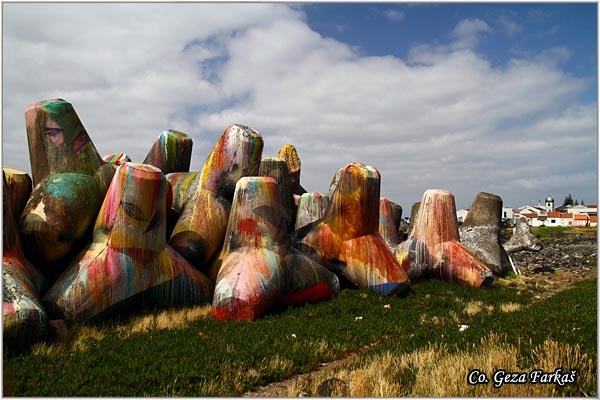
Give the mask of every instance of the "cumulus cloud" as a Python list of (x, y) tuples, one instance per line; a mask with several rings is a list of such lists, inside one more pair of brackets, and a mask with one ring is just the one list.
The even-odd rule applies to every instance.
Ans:
[[(122, 150), (140, 162), (161, 130), (174, 128), (187, 133), (194, 139), (193, 170), (199, 170), (215, 142), (228, 124), (243, 123), (261, 132), (265, 142), (264, 157), (274, 156), (284, 143), (294, 143), (302, 160), (302, 184), (307, 190), (326, 192), (335, 171), (350, 162), (361, 162), (378, 167), (382, 177), (381, 195), (401, 205), (407, 214), (426, 188), (445, 188), (456, 194), (458, 207), (468, 207), (480, 190), (501, 195), (506, 205), (519, 206), (535, 192), (560, 197), (566, 181), (582, 189), (568, 189), (591, 202), (597, 191), (593, 167), (596, 157), (596, 104), (578, 104), (577, 98), (592, 82), (568, 75), (560, 69), (560, 61), (569, 55), (568, 49), (551, 49), (531, 57), (516, 57), (501, 68), (492, 66), (476, 49), (481, 38), (495, 33), (482, 19), (462, 20), (450, 34), (450, 42), (415, 46), (407, 58), (363, 56), (348, 44), (324, 37), (309, 28), (300, 9), (277, 4), (93, 4), (29, 5), (25, 3), (4, 5), (4, 89), (3, 164), (28, 170), (28, 158), (23, 112), (29, 104), (45, 98), (62, 97), (73, 104), (101, 155)], [(44, 19), (53, 23), (31, 24), (27, 22)]]

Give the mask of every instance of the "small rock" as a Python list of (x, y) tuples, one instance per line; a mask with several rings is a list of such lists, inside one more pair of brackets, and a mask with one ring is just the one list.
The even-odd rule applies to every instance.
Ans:
[(320, 383), (317, 389), (317, 393), (319, 397), (347, 397), (348, 385), (345, 381), (337, 378), (332, 378), (324, 381)]

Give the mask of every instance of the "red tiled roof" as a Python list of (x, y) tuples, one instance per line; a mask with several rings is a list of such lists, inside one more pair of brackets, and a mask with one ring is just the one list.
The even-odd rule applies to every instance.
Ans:
[(594, 215), (590, 216), (590, 222), (596, 222), (597, 224), (598, 220), (598, 216), (597, 215)]
[(564, 218), (571, 219), (573, 218), (573, 214), (569, 213), (560, 213), (560, 218)]
[(588, 220), (589, 218), (587, 214), (576, 214), (572, 217), (576, 220)]
[(548, 212), (548, 217), (553, 218), (560, 218), (560, 215), (561, 213), (557, 211), (551, 211), (553, 212)]

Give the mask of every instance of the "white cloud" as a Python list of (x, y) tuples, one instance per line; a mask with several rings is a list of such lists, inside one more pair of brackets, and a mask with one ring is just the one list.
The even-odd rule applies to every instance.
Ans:
[(385, 9), (382, 13), (385, 18), (392, 22), (394, 22), (401, 21), (405, 19), (405, 13), (402, 11), (397, 10), (393, 9)]
[(478, 44), (480, 37), (483, 33), (490, 33), (493, 31), (489, 25), (484, 21), (480, 19), (467, 19), (459, 22), (452, 33), (456, 40), (451, 46), (453, 50), (470, 49), (474, 48)]
[[(72, 102), (101, 155), (122, 150), (140, 162), (161, 130), (173, 128), (190, 134), (194, 138), (193, 170), (200, 169), (209, 151), (229, 123), (244, 123), (262, 133), (265, 143), (264, 157), (273, 156), (284, 143), (294, 143), (302, 160), (302, 186), (311, 191), (326, 191), (336, 170), (353, 161), (377, 166), (382, 176), (381, 194), (402, 205), (406, 214), (427, 188), (449, 189), (457, 196), (457, 207), (468, 207), (478, 192), (486, 191), (500, 195), (508, 205), (517, 206), (539, 192), (561, 198), (563, 189), (592, 203), (598, 189), (590, 165), (596, 161), (596, 105), (579, 105), (576, 98), (591, 82), (565, 74), (559, 63), (571, 54), (565, 48), (549, 49), (533, 57), (515, 58), (499, 69), (474, 50), (482, 35), (494, 34), (486, 22), (479, 19), (463, 20), (451, 33), (451, 42), (440, 45), (425, 43), (412, 49), (408, 58), (363, 56), (350, 45), (320, 36), (308, 27), (300, 11), (278, 4), (92, 4), (89, 9), (80, 4), (30, 5), (26, 3), (4, 5), (4, 41), (3, 164), (29, 170), (23, 114), (29, 103), (58, 96)], [(53, 23), (29, 25), (28, 21), (44, 19)], [(82, 8), (94, 18), (73, 14)]]
[(509, 16), (507, 15), (500, 15), (497, 20), (500, 25), (504, 31), (507, 35), (512, 36), (523, 31), (520, 25)]

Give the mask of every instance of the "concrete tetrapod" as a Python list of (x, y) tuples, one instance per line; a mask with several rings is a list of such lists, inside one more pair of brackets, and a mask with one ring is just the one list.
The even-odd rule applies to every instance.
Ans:
[(244, 176), (257, 176), (263, 149), (263, 140), (261, 135), (257, 132), (244, 125), (230, 125), (224, 132), (208, 157), (202, 169), (196, 191), (187, 198), (169, 240), (169, 244), (197, 268), (206, 269), (212, 259), (217, 256), (223, 242), (231, 208), (231, 203), (237, 181)]
[(85, 321), (98, 319), (140, 308), (153, 307), (163, 308), (178, 305), (190, 305), (211, 302), (214, 285), (208, 278), (194, 268), (179, 254), (166, 244), (166, 214), (169, 186), (162, 172), (153, 166), (134, 163), (126, 163), (119, 166), (95, 223), (92, 243), (84, 249), (70, 266), (58, 279), (44, 296), (43, 301), (49, 314), (62, 319)]
[(30, 106), (25, 113), (33, 183), (34, 187), (20, 219), (18, 227), (23, 240), (24, 249), (29, 258), (49, 275), (58, 275), (64, 268), (63, 264), (52, 264), (67, 255), (77, 243), (81, 242), (92, 227), (115, 169), (113, 165), (107, 164), (102, 160), (70, 103), (60, 99), (37, 102)]
[(540, 251), (542, 248), (542, 241), (534, 236), (529, 225), (526, 217), (521, 216), (515, 221), (515, 225), (513, 229), (513, 234), (511, 237), (503, 246), (507, 253), (512, 253), (524, 250), (533, 251)]
[(188, 172), (190, 167), (193, 143), (192, 138), (185, 133), (170, 129), (161, 132), (155, 141), (142, 163), (152, 165), (160, 169), (165, 174), (176, 172)]
[(477, 258), (485, 263), (495, 275), (500, 276), (506, 271), (511, 268), (506, 252), (501, 242), (502, 204), (502, 199), (498, 196), (490, 193), (480, 192), (475, 198), (463, 223), (459, 229), (460, 241), (463, 245), (473, 253)]
[(324, 217), (295, 231), (292, 236), (296, 247), (319, 263), (337, 274), (342, 276), (359, 288), (370, 288), (385, 294), (395, 294), (403, 291), (409, 287), (409, 278), (394, 257), (390, 249), (379, 233), (380, 174), (376, 168), (364, 164), (352, 163), (336, 172), (328, 193), (330, 201)]
[(396, 246), (399, 242), (399, 230), (402, 213), (402, 208), (397, 204), (384, 197), (380, 198), (379, 211), (379, 232), (382, 237), (390, 247)]
[(300, 196), (307, 192), (300, 183), (301, 165), (301, 161), (298, 155), (296, 148), (291, 144), (285, 144), (279, 151), (277, 157), (282, 158), (286, 161), (291, 177), (292, 191), (294, 195)]
[(286, 232), (293, 232), (296, 219), (297, 209), (294, 199), (293, 187), (289, 170), (288, 165), (283, 158), (275, 157), (269, 157), (261, 160), (258, 176), (263, 176), (272, 177), (277, 183), (279, 194), (279, 198), (282, 208), (281, 210), (286, 221), (287, 228)]
[(301, 195), (298, 203), (298, 207), (296, 215), (295, 230), (299, 229), (323, 217), (329, 203), (329, 198), (324, 194), (317, 192), (309, 192)]
[(7, 191), (10, 198), (10, 204), (13, 218), (16, 218), (15, 223), (17, 222), (21, 215), (29, 198), (32, 191), (32, 180), (28, 174), (24, 171), (13, 168), (7, 166), (3, 166), (4, 177), (5, 177)]
[(29, 344), (43, 338), (48, 332), (48, 318), (40, 300), (40, 292), (46, 289), (46, 280), (33, 265), (26, 260), (21, 245), (20, 239), (12, 213), (11, 198), (3, 171), (3, 276), (2, 280), (3, 290), (3, 306), (2, 310), (3, 332), (3, 346), (7, 349), (20, 351)]
[(408, 268), (408, 272), (411, 277), (430, 274), (437, 278), (448, 281), (453, 281), (459, 284), (475, 287), (483, 287), (490, 286), (494, 280), (491, 270), (465, 247), (460, 242), (454, 197), (452, 193), (446, 190), (436, 189), (428, 189), (423, 195), (415, 221), (411, 221), (412, 229), (409, 239), (401, 243), (393, 250), (398, 261), (404, 268)]
[(126, 162), (130, 162), (132, 161), (130, 157), (125, 153), (112, 153), (103, 157), (103, 161), (113, 165), (118, 166)]
[(276, 180), (270, 177), (244, 177), (238, 181), (220, 260), (213, 301), (213, 314), (217, 319), (234, 320), (254, 320), (263, 316), (276, 305), (293, 305), (305, 302), (316, 302), (330, 298), (339, 291), (339, 282), (334, 274), (293, 248), (288, 237), (286, 220), (282, 212)]

